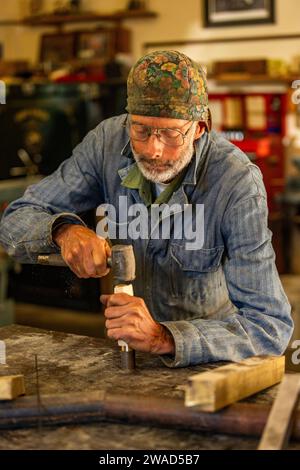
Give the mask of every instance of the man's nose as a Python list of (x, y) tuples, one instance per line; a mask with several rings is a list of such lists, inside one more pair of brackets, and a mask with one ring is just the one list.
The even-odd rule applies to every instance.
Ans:
[(144, 152), (149, 159), (156, 159), (161, 157), (163, 153), (164, 145), (160, 140), (159, 136), (153, 133), (149, 137), (146, 143), (146, 148), (145, 152)]

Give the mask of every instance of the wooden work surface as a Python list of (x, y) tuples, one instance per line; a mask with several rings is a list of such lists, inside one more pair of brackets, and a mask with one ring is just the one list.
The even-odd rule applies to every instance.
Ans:
[[(152, 396), (172, 398), (183, 398), (183, 392), (179, 387), (185, 384), (189, 375), (208, 369), (201, 366), (178, 369), (170, 369), (163, 365), (160, 359), (146, 354), (137, 354), (137, 371), (133, 374), (124, 373), (119, 366), (119, 351), (115, 344), (109, 340), (86, 337), (14, 325), (0, 328), (0, 340), (5, 340), (7, 351), (7, 366), (0, 366), (1, 375), (19, 373), (25, 375), (26, 395), (36, 395), (35, 353), (38, 357), (40, 392), (42, 398), (44, 394), (52, 394), (83, 391), (104, 390), (120, 394), (138, 394), (144, 396)], [(102, 423), (49, 427), (0, 431), (0, 450), (9, 449), (90, 449), (94, 450), (109, 449), (162, 449), (179, 450), (188, 449), (192, 450), (213, 449), (256, 449), (259, 439), (185, 431), (138, 425)], [(257, 403), (271, 402), (275, 395), (277, 385), (247, 400)], [(290, 443), (289, 449), (300, 449), (300, 443)]]

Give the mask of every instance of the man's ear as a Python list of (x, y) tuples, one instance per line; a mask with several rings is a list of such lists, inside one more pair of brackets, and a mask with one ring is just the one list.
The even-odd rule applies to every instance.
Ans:
[(205, 131), (205, 127), (202, 122), (197, 122), (197, 124), (194, 136), (194, 140), (196, 140), (200, 138), (204, 133)]

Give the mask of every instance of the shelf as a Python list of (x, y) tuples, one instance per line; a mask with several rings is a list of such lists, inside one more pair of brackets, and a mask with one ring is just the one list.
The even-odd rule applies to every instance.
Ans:
[(208, 79), (217, 83), (221, 85), (236, 84), (278, 84), (287, 85), (292, 83), (298, 77), (272, 77), (265, 75), (250, 75), (246, 74), (244, 75), (222, 74), (224, 75), (214, 76), (212, 75), (208, 76)]
[(33, 27), (53, 26), (57, 26), (59, 27), (65, 24), (75, 23), (96, 22), (102, 22), (106, 21), (111, 22), (121, 22), (122, 20), (133, 19), (148, 19), (157, 17), (157, 13), (149, 11), (143, 10), (126, 10), (122, 11), (118, 11), (114, 13), (110, 14), (98, 14), (90, 12), (75, 14), (58, 15), (54, 14), (41, 15), (36, 17), (29, 17), (20, 22), (20, 24)]
[(0, 23), (0, 27), (3, 26), (18, 26), (22, 25), (22, 21), (18, 20), (17, 20), (11, 19), (13, 20), (1, 20)]

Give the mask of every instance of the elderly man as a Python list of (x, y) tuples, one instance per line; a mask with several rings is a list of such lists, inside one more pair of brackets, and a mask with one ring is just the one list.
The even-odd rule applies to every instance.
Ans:
[[(275, 265), (270, 232), (267, 227), (267, 201), (260, 171), (239, 149), (211, 130), (210, 116), (205, 76), (200, 66), (185, 55), (175, 51), (157, 51), (142, 57), (131, 70), (128, 79), (128, 114), (111, 118), (99, 124), (75, 149), (71, 158), (63, 162), (53, 174), (27, 190), (22, 198), (14, 202), (7, 210), (1, 223), (0, 240), (10, 254), (21, 261), (34, 263), (39, 253), (60, 251), (67, 264), (78, 276), (82, 278), (104, 276), (108, 271), (106, 261), (111, 249), (102, 231), (100, 236), (85, 226), (78, 214), (86, 210), (106, 204), (115, 209), (116, 221), (109, 220), (110, 238), (114, 244), (129, 225), (128, 216), (135, 205), (144, 208), (142, 226), (151, 230), (128, 230), (120, 243), (133, 243), (137, 266), (134, 298), (124, 294), (102, 295), (101, 300), (105, 306), (106, 325), (109, 338), (123, 339), (134, 349), (159, 355), (168, 367), (179, 367), (217, 360), (239, 360), (251, 355), (284, 353), (292, 332), (290, 307), (281, 285)], [(154, 225), (150, 223), (153, 208), (162, 209)], [(168, 226), (169, 235), (163, 236), (159, 229)], [(191, 243), (191, 231), (196, 238), (196, 243)], [(187, 230), (180, 230), (184, 223)]]

